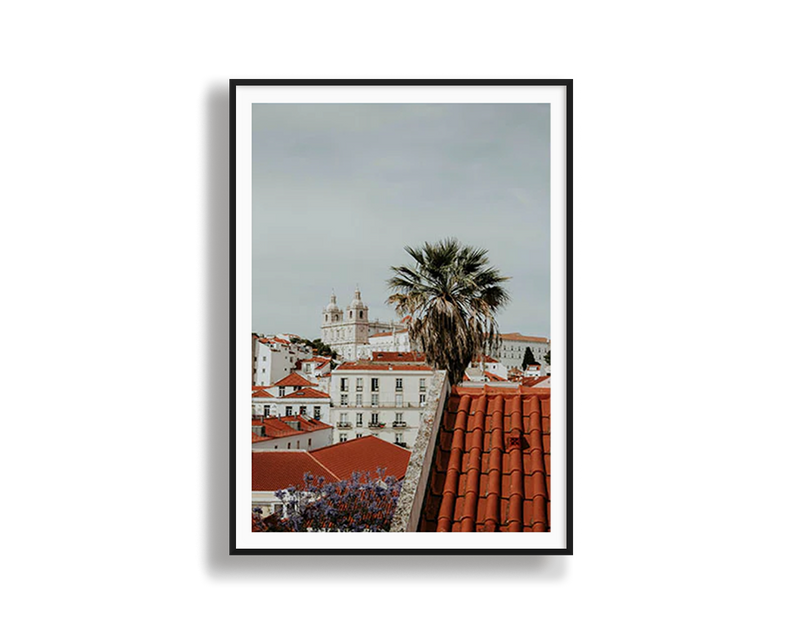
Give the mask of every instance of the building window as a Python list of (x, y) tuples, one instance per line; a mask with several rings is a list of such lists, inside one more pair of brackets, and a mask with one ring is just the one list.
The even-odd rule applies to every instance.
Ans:
[(293, 411), (291, 406), (286, 406), (285, 415), (287, 416), (291, 416), (293, 415), (292, 411)]
[(321, 412), (321, 408), (319, 406), (315, 406), (313, 410), (314, 417), (315, 421), (320, 419)]
[(363, 318), (363, 310), (360, 310), (359, 313), (359, 318)]
[(420, 394), (419, 397), (419, 401), (420, 405), (424, 405), (426, 402), (426, 394)]
[(348, 387), (349, 385), (348, 383), (349, 379), (347, 378), (342, 378), (340, 382), (340, 390), (343, 391), (348, 391)]
[(395, 389), (398, 390), (402, 391), (403, 389), (403, 379), (398, 377), (395, 381)]
[(371, 420), (370, 424), (375, 425), (379, 424), (379, 414), (377, 413), (372, 413), (371, 416)]
[(397, 412), (399, 413), (395, 413), (395, 422), (398, 423), (402, 423), (403, 421), (403, 413), (401, 412)]
[(340, 398), (340, 402), (341, 406), (348, 406), (349, 399), (347, 394), (341, 394)]
[(427, 385), (426, 379), (422, 378), (419, 382), (419, 388), (420, 392), (425, 392), (426, 390), (426, 383)]
[(362, 391), (363, 389), (363, 378), (356, 378), (356, 391)]
[(356, 396), (356, 406), (362, 406), (363, 402), (363, 394), (357, 393)]
[(348, 434), (340, 434), (339, 438), (339, 442), (346, 442), (348, 438), (347, 435)]
[(363, 413), (357, 413), (356, 416), (356, 426), (360, 427), (363, 426)]
[(287, 449), (291, 449), (291, 442), (288, 442), (287, 445)]
[(404, 442), (403, 441), (403, 434), (401, 433), (396, 433), (395, 436), (395, 444), (402, 445), (400, 446), (405, 446)]
[(311, 448), (312, 444), (312, 440), (310, 437), (308, 440), (308, 445), (309, 449)]
[(372, 378), (371, 381), (371, 390), (374, 391), (379, 391), (379, 379), (377, 378)]
[(264, 411), (264, 416), (266, 417), (270, 416), (270, 406), (266, 406), (265, 404)]
[(303, 416), (307, 415), (306, 414), (306, 406), (300, 406), (299, 410), (299, 414)]
[(401, 394), (396, 394), (395, 397), (395, 406), (399, 407), (403, 405), (403, 395)]
[(285, 387), (279, 387), (279, 397), (284, 397), (285, 395)]
[(371, 406), (378, 406), (378, 400), (379, 396), (377, 393), (373, 393), (372, 395), (371, 393)]

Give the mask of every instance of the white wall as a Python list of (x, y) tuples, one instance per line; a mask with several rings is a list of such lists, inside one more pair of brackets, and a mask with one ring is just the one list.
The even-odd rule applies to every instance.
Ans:
[(301, 348), (297, 345), (266, 344), (256, 341), (256, 386), (268, 386), (282, 379), (294, 371), (297, 361), (306, 358), (310, 355), (306, 350)]
[[(334, 441), (338, 443), (343, 435), (348, 439), (353, 439), (360, 435), (374, 435), (393, 443), (403, 443), (411, 449), (416, 439), (416, 434), (420, 425), (420, 417), (425, 405), (420, 403), (420, 396), (429, 393), (433, 372), (419, 372), (395, 369), (387, 370), (334, 370), (331, 379), (331, 398), (333, 405), (331, 412), (331, 422), (334, 427)], [(397, 406), (396, 391), (396, 382), (397, 378), (403, 379), (402, 406)], [(377, 405), (372, 407), (372, 378), (378, 379)], [(373, 413), (377, 413), (379, 422), (386, 425), (382, 428), (374, 429), (369, 427)], [(401, 413), (406, 426), (402, 427), (393, 426), (397, 413)], [(342, 392), (341, 386), (342, 378), (348, 381), (348, 392)], [(363, 427), (357, 427), (357, 417), (359, 413), (363, 414)], [(338, 426), (345, 418), (353, 427), (343, 428)], [(357, 382), (359, 378), (363, 381), (363, 391), (357, 392)], [(342, 406), (342, 394), (347, 394), (348, 406)], [(420, 380), (425, 381), (425, 391), (420, 391)], [(357, 403), (359, 392), (362, 397), (360, 407)]]
[(270, 406), (270, 416), (276, 417), (287, 416), (286, 411), (287, 407), (291, 407), (292, 415), (299, 415), (301, 407), (306, 407), (306, 416), (310, 418), (314, 418), (314, 407), (320, 407), (320, 417), (317, 419), (327, 423), (331, 423), (331, 400), (328, 398), (306, 398), (302, 399), (296, 398), (291, 399), (275, 397), (276, 398), (253, 398), (252, 403), (256, 409), (256, 415), (264, 415), (264, 406)]
[(332, 429), (325, 428), (309, 432), (298, 431), (294, 434), (268, 440), (252, 443), (252, 451), (285, 450), (306, 450), (310, 451), (327, 446), (333, 443)]

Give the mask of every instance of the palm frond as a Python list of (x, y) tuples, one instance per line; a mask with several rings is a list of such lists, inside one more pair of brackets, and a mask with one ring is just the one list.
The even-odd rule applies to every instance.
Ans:
[(456, 238), (447, 238), (435, 243), (426, 242), (420, 247), (405, 247), (405, 251), (416, 261), (411, 266), (390, 267), (394, 275), (387, 282), (392, 293), (387, 300), (400, 314), (412, 316), (409, 325), (409, 336), (413, 344), (426, 355), (428, 363), (438, 369), (446, 369), (452, 385), (461, 382), (465, 370), (473, 360), (486, 351), (496, 349), (499, 344), (499, 333), (494, 314), (511, 300), (502, 283), (510, 279), (489, 264), (487, 250), (463, 245)]

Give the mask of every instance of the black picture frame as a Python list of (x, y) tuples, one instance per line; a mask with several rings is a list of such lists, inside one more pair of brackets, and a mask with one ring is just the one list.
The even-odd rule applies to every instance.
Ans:
[[(229, 389), (230, 409), (229, 442), (230, 477), (229, 500), (229, 553), (236, 556), (245, 555), (573, 555), (573, 389), (572, 385), (573, 273), (572, 221), (573, 198), (573, 81), (569, 79), (481, 79), (467, 80), (445, 79), (341, 79), (333, 80), (311, 79), (231, 79), (230, 84), (230, 351), (230, 384)], [(248, 416), (237, 415), (236, 398), (237, 386), (236, 363), (237, 291), (237, 190), (237, 136), (243, 123), (237, 119), (237, 91), (247, 87), (380, 87), (552, 87), (564, 90), (564, 136), (565, 220), (564, 274), (565, 284), (564, 334), (566, 338), (563, 382), (565, 403), (564, 477), (564, 545), (556, 548), (515, 547), (511, 548), (398, 548), (387, 545), (381, 548), (315, 548), (298, 546), (290, 548), (251, 548), (237, 543), (237, 471), (236, 448), (237, 421), (250, 420)], [(260, 533), (261, 536), (308, 535), (306, 534)], [(494, 536), (508, 535), (503, 533), (488, 533), (479, 535)], [(460, 536), (465, 534), (449, 533), (436, 535)], [(376, 536), (387, 534), (366, 534)]]

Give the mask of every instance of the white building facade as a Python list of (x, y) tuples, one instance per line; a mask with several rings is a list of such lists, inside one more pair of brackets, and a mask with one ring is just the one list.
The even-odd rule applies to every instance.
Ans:
[(288, 340), (278, 337), (269, 337), (255, 336), (253, 343), (253, 386), (269, 386), (286, 376), (294, 370), (298, 361), (313, 356), (311, 349), (301, 344), (293, 344)]
[(530, 348), (536, 361), (541, 364), (544, 364), (544, 356), (550, 352), (550, 339), (541, 337), (525, 336), (519, 333), (509, 333), (505, 334), (501, 334), (502, 343), (497, 354), (493, 354), (502, 364), (509, 368), (514, 367), (521, 369), (526, 348)]
[(330, 392), (332, 404), (331, 413), (331, 422), (334, 428), (333, 438), (335, 443), (374, 434), (386, 441), (406, 447), (413, 448), (434, 373), (431, 368), (423, 364), (395, 364), (359, 361), (344, 363), (332, 372)]
[(263, 411), (260, 415), (267, 417), (304, 416), (331, 424), (331, 399), (328, 395), (313, 389), (303, 389), (284, 396), (271, 398), (268, 402), (262, 403)]

